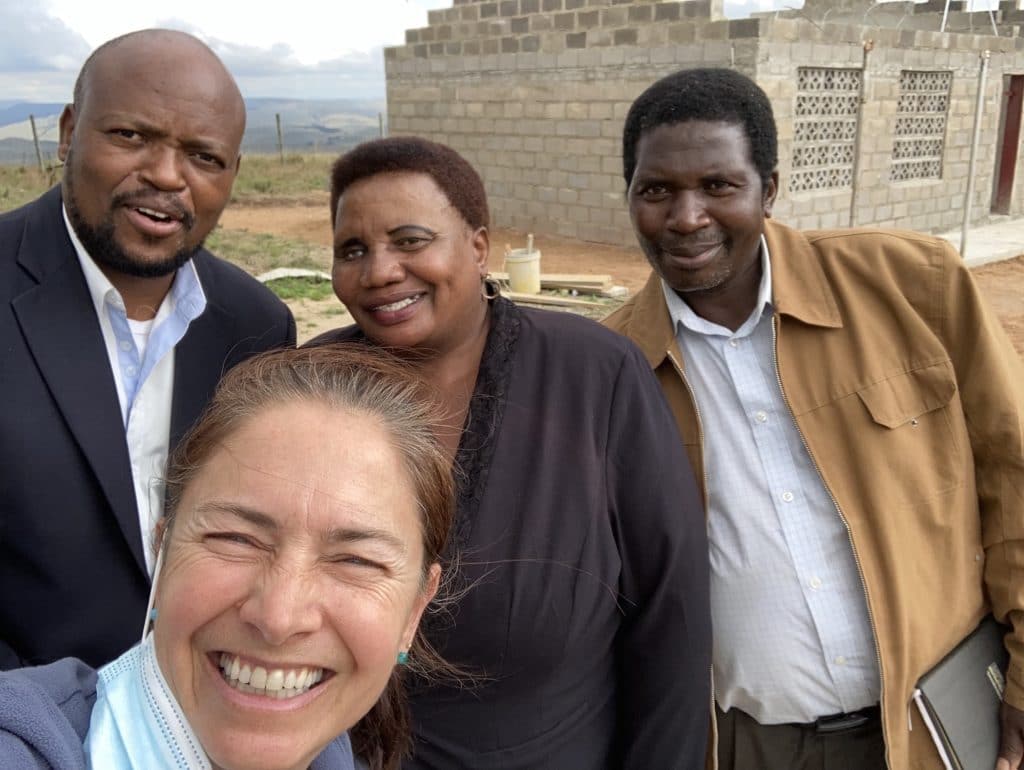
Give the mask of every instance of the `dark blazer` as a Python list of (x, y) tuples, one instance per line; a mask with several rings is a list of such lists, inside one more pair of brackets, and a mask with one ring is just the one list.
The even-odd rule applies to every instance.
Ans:
[[(59, 186), (28, 205), (0, 217), (0, 669), (43, 663), (71, 655), (97, 666), (114, 658), (138, 641), (149, 588), (124, 428), (116, 388), (92, 299), (62, 218)], [(208, 401), (223, 371), (256, 352), (295, 343), (295, 322), (284, 304), (246, 273), (203, 250), (193, 258), (208, 301), (205, 312), (193, 322), (176, 349), (170, 444), (172, 449)]]

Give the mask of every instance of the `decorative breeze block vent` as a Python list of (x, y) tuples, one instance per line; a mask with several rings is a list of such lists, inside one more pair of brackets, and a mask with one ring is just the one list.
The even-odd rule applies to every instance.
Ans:
[(798, 192), (851, 187), (854, 161), (854, 145), (857, 132), (858, 110), (863, 70), (833, 68), (799, 67), (798, 72), (798, 87), (794, 123), (794, 134), (791, 175), (789, 184), (791, 192)]
[(952, 78), (952, 73), (947, 71), (915, 71), (905, 70), (900, 72), (900, 93), (890, 173), (890, 180), (895, 182), (919, 179), (940, 179), (942, 175), (942, 160)]

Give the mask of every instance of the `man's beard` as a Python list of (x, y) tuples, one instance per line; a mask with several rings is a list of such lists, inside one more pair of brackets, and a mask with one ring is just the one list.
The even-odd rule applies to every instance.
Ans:
[[(85, 222), (76, 202), (70, 162), (65, 167), (66, 184), (64, 188), (68, 193), (64, 202), (73, 228), (86, 251), (98, 266), (109, 269), (121, 274), (139, 278), (156, 278), (171, 275), (195, 256), (202, 247), (202, 242), (192, 247), (184, 246), (166, 259), (153, 261), (129, 253), (116, 242), (112, 210), (108, 212), (98, 227), (94, 227)], [(183, 223), (187, 231), (193, 223), (190, 216)], [(119, 205), (116, 198), (110, 209)]]

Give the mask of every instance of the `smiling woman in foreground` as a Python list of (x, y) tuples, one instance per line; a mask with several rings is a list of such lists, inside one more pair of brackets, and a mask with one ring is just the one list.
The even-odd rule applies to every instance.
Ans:
[(451, 523), (453, 491), (448, 462), (435, 437), (436, 416), (407, 368), (382, 354), (333, 346), (299, 351), (278, 351), (251, 360), (228, 373), (204, 416), (178, 449), (168, 476), (168, 504), (153, 591), (152, 631), (135, 647), (96, 673), (76, 659), (0, 674), (0, 752), (4, 768), (221, 768), (225, 770), (281, 770), (353, 767), (352, 751), (346, 731), (362, 718), (356, 746), (373, 768), (395, 767), (408, 744), (401, 679), (404, 667), (429, 671), (436, 659), (415, 636), (420, 617), (439, 587), (439, 558)]

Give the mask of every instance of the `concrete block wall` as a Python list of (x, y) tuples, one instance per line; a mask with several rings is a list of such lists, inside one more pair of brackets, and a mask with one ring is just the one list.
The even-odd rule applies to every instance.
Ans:
[(772, 216), (783, 222), (799, 227), (828, 227), (845, 225), (850, 204), (849, 190), (820, 190), (792, 195), (789, 187), (794, 136), (794, 122), (798, 88), (798, 67), (858, 68), (862, 67), (863, 47), (856, 28), (833, 24), (819, 28), (800, 20), (784, 19), (767, 19), (762, 22), (763, 33), (758, 40), (757, 67), (752, 75), (768, 96), (772, 104), (778, 130), (780, 191)]
[[(779, 126), (781, 194), (774, 214), (781, 220), (802, 228), (823, 228), (841, 226), (887, 226), (931, 232), (956, 228), (962, 222), (982, 51), (990, 50), (972, 207), (974, 221), (988, 220), (995, 174), (1003, 73), (1024, 74), (1024, 52), (1019, 38), (941, 33), (934, 31), (827, 25), (820, 28), (798, 20), (779, 19), (766, 22), (761, 38), (756, 79), (771, 97)], [(864, 88), (856, 187), (794, 193), (788, 189), (793, 139), (793, 114), (797, 90), (797, 68), (802, 66), (864, 68)], [(893, 182), (889, 179), (895, 139), (901, 70), (951, 71), (952, 80), (943, 151), (942, 178)], [(1020, 161), (1010, 213), (1024, 215), (1024, 164)], [(863, 43), (870, 39), (871, 48), (865, 57)]]
[[(720, 0), (456, 0), (452, 7), (430, 12), (428, 27), (407, 31), (407, 45), (385, 49), (390, 134), (418, 134), (453, 146), (473, 163), (485, 180), (495, 225), (621, 245), (635, 245), (625, 205), (621, 163), (621, 127), (630, 104), (648, 84), (667, 73), (690, 66), (731, 66), (755, 78), (772, 99), (780, 134), (781, 194), (775, 210), (777, 218), (803, 228), (843, 226), (853, 224), (897, 226), (927, 231), (957, 227), (962, 217), (980, 51), (992, 50), (975, 186), (975, 220), (987, 218), (992, 192), (1003, 73), (1024, 74), (1024, 42), (1020, 38), (814, 22), (795, 18), (721, 19)], [(850, 189), (790, 194), (787, 183), (791, 163), (798, 66), (861, 68), (865, 65), (865, 98), (855, 202)], [(900, 70), (951, 70), (953, 78), (943, 157), (943, 179), (892, 183), (888, 177), (896, 125)], [(1011, 213), (1024, 215), (1024, 173), (1019, 173)], [(864, 40), (873, 45), (865, 60)]]
[[(630, 103), (655, 79), (683, 67), (709, 64), (739, 67), (752, 74), (758, 21), (714, 20), (715, 6), (705, 0), (596, 3), (592, 0), (502, 0), (498, 2), (464, 2), (431, 14), (429, 27), (408, 31), (406, 45), (385, 50), (390, 134), (418, 134), (451, 145), (470, 160), (485, 179), (494, 222), (499, 225), (607, 243), (632, 245), (634, 241), (625, 205), (621, 158), (621, 129)], [(478, 17), (494, 12), (519, 15)]]

